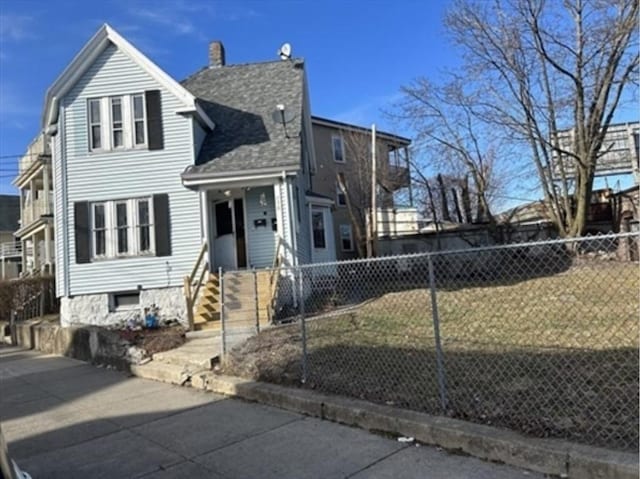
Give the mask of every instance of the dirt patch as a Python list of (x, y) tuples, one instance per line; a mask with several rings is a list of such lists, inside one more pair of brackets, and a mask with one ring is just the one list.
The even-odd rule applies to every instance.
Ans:
[(133, 346), (135, 346), (145, 351), (146, 355), (150, 357), (154, 354), (177, 348), (186, 342), (185, 330), (182, 326), (176, 325), (177, 326), (164, 327), (155, 329), (121, 330), (117, 331), (120, 337), (128, 342)]

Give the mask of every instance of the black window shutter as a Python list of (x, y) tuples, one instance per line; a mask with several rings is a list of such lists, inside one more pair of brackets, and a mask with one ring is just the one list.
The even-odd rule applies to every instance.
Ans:
[(90, 239), (89, 216), (89, 202), (74, 202), (75, 241), (76, 263), (90, 263)]
[(162, 120), (161, 95), (159, 90), (149, 90), (145, 92), (145, 97), (147, 120), (147, 132), (148, 146), (149, 150), (162, 150), (164, 146)]
[(170, 228), (169, 203), (168, 194), (158, 194), (153, 196), (154, 219), (155, 231), (155, 244), (156, 256), (171, 256)]

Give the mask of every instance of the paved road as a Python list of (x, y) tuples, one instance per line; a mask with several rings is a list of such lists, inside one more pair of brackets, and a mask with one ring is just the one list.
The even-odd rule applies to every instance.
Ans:
[(118, 372), (102, 369), (71, 359), (0, 346), (0, 419), (12, 456), (35, 478), (142, 478), (157, 479), (186, 478), (356, 478), (482, 478), (503, 479), (543, 477), (522, 470), (446, 453), (431, 447), (408, 445), (360, 430), (261, 405), (228, 399), (210, 393), (129, 377)]

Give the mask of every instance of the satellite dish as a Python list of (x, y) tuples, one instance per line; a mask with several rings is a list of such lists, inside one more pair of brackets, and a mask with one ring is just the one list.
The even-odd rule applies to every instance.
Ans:
[(292, 49), (290, 44), (289, 43), (285, 43), (278, 49), (278, 54), (281, 60), (289, 60), (291, 59)]
[(291, 122), (295, 117), (295, 113), (290, 110), (286, 110), (284, 106), (280, 104), (271, 114), (272, 118), (275, 123), (285, 125)]

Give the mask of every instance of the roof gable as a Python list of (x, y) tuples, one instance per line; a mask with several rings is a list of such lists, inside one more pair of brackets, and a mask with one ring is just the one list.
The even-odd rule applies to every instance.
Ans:
[(104, 50), (111, 44), (137, 64), (159, 83), (181, 101), (184, 105), (183, 113), (195, 112), (210, 129), (214, 129), (214, 124), (205, 112), (199, 107), (194, 96), (120, 35), (108, 25), (104, 24), (84, 46), (48, 89), (45, 95), (45, 103), (42, 120), (42, 126), (44, 130), (57, 123), (59, 100), (66, 95)]

